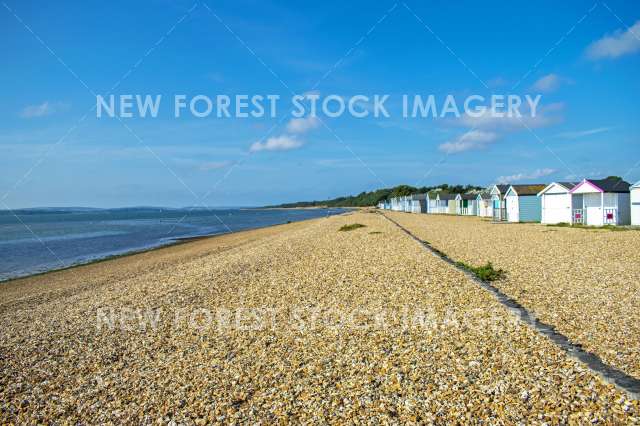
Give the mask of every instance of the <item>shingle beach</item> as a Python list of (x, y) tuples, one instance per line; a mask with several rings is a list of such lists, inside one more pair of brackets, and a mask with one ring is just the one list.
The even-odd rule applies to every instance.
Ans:
[[(205, 239), (126, 257), (0, 284), (0, 422), (5, 423), (94, 423), (181, 424), (230, 423), (481, 423), (493, 424), (632, 423), (640, 421), (640, 403), (602, 379), (518, 319), (463, 273), (432, 254), (378, 213), (355, 213)], [(392, 217), (453, 257), (475, 264), (490, 260), (508, 272), (500, 286), (571, 337), (598, 352), (602, 358), (637, 376), (640, 372), (638, 353), (638, 236), (631, 232), (592, 233), (584, 230), (528, 229), (529, 225), (498, 225), (493, 228), (519, 234), (522, 244), (499, 250), (500, 239), (480, 248), (479, 241), (495, 237), (490, 225), (477, 220), (397, 213)], [(546, 267), (546, 240), (552, 247), (561, 236), (568, 246), (555, 248), (565, 266)], [(596, 243), (593, 253), (582, 244), (585, 237)], [(342, 226), (357, 223), (366, 226), (341, 232)], [(599, 253), (604, 265), (587, 261)], [(535, 280), (523, 281), (535, 271)], [(456, 219), (456, 229), (446, 227)], [(573, 258), (575, 252), (588, 257)]]
[(455, 260), (478, 266), (489, 262), (506, 272), (505, 279), (494, 282), (502, 291), (522, 304), (543, 321), (554, 326), (573, 341), (580, 344), (587, 350), (597, 354), (606, 362), (640, 379), (640, 250), (640, 231), (635, 230), (614, 232), (607, 230), (575, 229), (534, 224), (497, 224), (478, 218), (392, 213), (387, 214), (418, 237), (425, 240)]

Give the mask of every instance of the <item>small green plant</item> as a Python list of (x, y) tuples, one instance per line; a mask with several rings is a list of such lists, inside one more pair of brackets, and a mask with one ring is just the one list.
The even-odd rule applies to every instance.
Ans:
[(356, 229), (365, 227), (366, 225), (361, 224), (357, 223), (353, 223), (355, 224), (343, 225), (340, 229), (339, 227), (339, 231), (345, 232), (347, 231), (351, 231)]
[(505, 271), (501, 269), (496, 270), (490, 262), (489, 262), (482, 266), (476, 267), (466, 264), (462, 262), (456, 262), (456, 265), (467, 270), (477, 276), (480, 280), (485, 281), (495, 281), (501, 279), (505, 277)]

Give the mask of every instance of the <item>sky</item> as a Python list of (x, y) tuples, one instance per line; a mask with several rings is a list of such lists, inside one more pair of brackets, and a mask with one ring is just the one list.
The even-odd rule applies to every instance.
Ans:
[[(0, 209), (45, 206), (256, 206), (304, 200), (319, 200), (397, 185), (535, 183), (619, 175), (631, 182), (640, 180), (640, 128), (637, 99), (640, 92), (640, 3), (624, 1), (457, 2), (387, 1), (373, 2), (197, 1), (169, 0), (93, 2), (40, 2), (4, 0), (0, 3), (0, 47), (3, 59), (0, 69)], [(439, 109), (449, 94), (461, 103), (468, 95), (541, 95), (536, 116), (521, 120), (463, 116), (403, 117), (402, 96), (434, 96)], [(280, 95), (275, 117), (195, 116), (186, 109), (176, 118), (174, 104), (176, 95), (184, 95), (187, 103), (196, 96)], [(390, 116), (293, 117), (291, 99), (296, 94), (333, 95), (346, 100), (356, 96), (389, 95), (385, 104)], [(98, 97), (137, 95), (162, 96), (157, 117), (97, 115)], [(362, 110), (372, 112), (372, 102), (358, 102)]]

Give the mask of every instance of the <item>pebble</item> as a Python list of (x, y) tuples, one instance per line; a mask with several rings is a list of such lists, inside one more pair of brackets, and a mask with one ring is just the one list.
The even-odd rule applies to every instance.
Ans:
[[(0, 288), (0, 423), (126, 423), (149, 424), (258, 423), (412, 423), (563, 424), (592, 422), (637, 423), (640, 405), (586, 370), (537, 333), (514, 319), (513, 315), (459, 271), (429, 253), (379, 215), (360, 212), (194, 242), (153, 252), (42, 276)], [(248, 316), (241, 316), (243, 326), (189, 327), (189, 314), (196, 310), (224, 308), (232, 312), (250, 308), (275, 309), (275, 324), (257, 329), (246, 327)], [(97, 328), (97, 309), (143, 309), (160, 308), (163, 313), (157, 327)], [(337, 232), (341, 226), (357, 222), (367, 226), (348, 232)], [(355, 323), (346, 321), (343, 314), (357, 311)], [(386, 313), (384, 326), (374, 318), (382, 312)], [(223, 324), (236, 324), (233, 315)]]
[(517, 301), (544, 322), (554, 326), (557, 330), (588, 351), (595, 353), (608, 364), (616, 367), (635, 377), (640, 379), (640, 231), (633, 230), (622, 232), (551, 227), (539, 224), (492, 224), (488, 218), (385, 212), (419, 238), (423, 239), (455, 260), (474, 265), (483, 265), (487, 262), (506, 271), (506, 278), (492, 283), (509, 296)]

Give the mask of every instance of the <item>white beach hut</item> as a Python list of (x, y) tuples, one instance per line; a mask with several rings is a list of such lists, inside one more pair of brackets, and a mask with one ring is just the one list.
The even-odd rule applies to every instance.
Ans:
[(629, 225), (631, 221), (630, 184), (622, 179), (615, 177), (609, 177), (605, 179), (585, 179), (569, 191), (575, 195), (581, 194), (583, 200), (581, 209), (574, 209), (574, 223), (582, 223), (589, 226), (618, 225)]
[(476, 208), (477, 202), (476, 203), (477, 194), (457, 194), (456, 199), (456, 214), (461, 215), (476, 215)]
[(633, 225), (640, 226), (640, 181), (631, 187), (630, 191), (631, 207), (631, 224)]
[(426, 194), (426, 213), (432, 214), (437, 213), (437, 193), (435, 192), (430, 192)]
[(509, 188), (509, 185), (505, 184), (500, 184), (491, 186), (490, 192), (492, 203), (492, 209), (493, 219), (496, 221), (505, 221), (507, 217), (504, 196)]
[(427, 213), (427, 204), (426, 202), (427, 194), (414, 194), (410, 196), (410, 211), (413, 213)]
[(476, 202), (477, 208), (476, 214), (481, 217), (492, 217), (493, 213), (492, 202), (490, 193), (485, 191), (486, 192), (479, 193), (476, 198)]
[(396, 197), (396, 205), (394, 210), (397, 211), (403, 211), (403, 197)]
[[(575, 182), (552, 182), (543, 189), (538, 195), (541, 200), (541, 223), (546, 224), (551, 224), (566, 223), (573, 224), (576, 219), (581, 221), (581, 213), (577, 211), (582, 207), (582, 194), (572, 194), (571, 190), (579, 183)], [(577, 217), (573, 218), (576, 211)]]
[(442, 193), (438, 193), (437, 198), (437, 213), (442, 214), (456, 214), (456, 198), (457, 194)]
[(401, 201), (400, 197), (394, 197), (390, 199), (390, 209), (393, 211), (400, 211), (402, 210), (401, 205)]
[(411, 212), (411, 196), (405, 196), (404, 195), (402, 204), (403, 208), (403, 211), (409, 213), (407, 212)]

